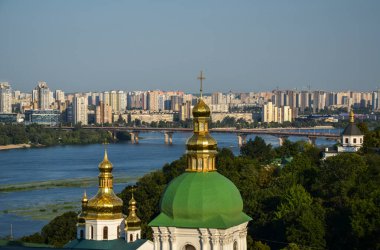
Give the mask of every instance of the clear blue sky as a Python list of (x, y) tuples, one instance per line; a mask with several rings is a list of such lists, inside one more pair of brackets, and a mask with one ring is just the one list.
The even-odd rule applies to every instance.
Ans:
[(36, 86), (38, 80), (45, 80), (51, 89), (62, 89), (68, 92), (113, 89), (133, 90), (164, 89), (177, 89), (193, 92), (198, 92), (197, 75), (202, 68), (206, 73), (205, 91), (247, 91), (272, 90), (277, 86), (283, 89), (304, 88), (309, 84), (315, 89), (336, 90), (342, 89), (363, 90), (372, 90), (380, 85), (380, 0), (320, 0), (316, 1), (300, 0), (223, 1), (193, 0), (137, 0), (133, 1), (91, 0), (0, 0), (0, 81), (9, 81), (15, 89), (29, 91)]

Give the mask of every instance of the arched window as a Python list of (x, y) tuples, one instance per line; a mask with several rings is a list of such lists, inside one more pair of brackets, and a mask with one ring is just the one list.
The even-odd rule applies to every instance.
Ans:
[(196, 249), (193, 245), (187, 244), (186, 244), (183, 249), (184, 250), (196, 250)]
[(345, 143), (348, 143), (348, 138), (346, 138), (345, 141)]
[(363, 143), (363, 139), (361, 137), (360, 139), (360, 143)]
[(82, 230), (80, 230), (80, 239), (83, 239), (84, 237), (84, 231)]
[(120, 226), (117, 226), (117, 238), (120, 238)]
[(91, 239), (95, 238), (94, 237), (94, 233), (93, 226), (91, 226), (90, 229), (91, 233), (90, 231)]
[(353, 140), (353, 143), (356, 143), (357, 141), (357, 139), (355, 137)]
[(108, 239), (108, 228), (106, 225), (103, 229), (103, 239), (106, 240)]
[(133, 236), (134, 235), (130, 234), (130, 242), (133, 242)]
[(236, 240), (233, 245), (233, 250), (238, 250), (238, 244)]
[(140, 239), (139, 238), (139, 234), (136, 235), (136, 240)]

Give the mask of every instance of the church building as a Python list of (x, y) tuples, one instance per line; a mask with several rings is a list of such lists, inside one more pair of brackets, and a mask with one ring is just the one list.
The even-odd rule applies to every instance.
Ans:
[(351, 153), (356, 152), (362, 147), (364, 140), (364, 136), (360, 129), (356, 126), (354, 118), (354, 112), (351, 110), (349, 117), (349, 123), (345, 129), (344, 130), (341, 136), (341, 145), (334, 147), (325, 148), (325, 150), (323, 153), (323, 159), (340, 154), (341, 153)]

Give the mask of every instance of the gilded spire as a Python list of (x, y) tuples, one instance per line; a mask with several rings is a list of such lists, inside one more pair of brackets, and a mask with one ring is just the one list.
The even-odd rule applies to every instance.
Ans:
[(209, 131), (210, 109), (204, 101), (202, 97), (203, 86), (203, 82), (204, 78), (202, 70), (198, 78), (200, 81), (201, 89), (201, 96), (196, 104), (193, 109), (193, 122), (194, 132), (193, 136), (188, 139), (187, 144), (187, 171), (200, 172), (205, 172), (212, 171), (216, 170), (215, 165), (216, 148), (217, 144), (215, 140), (210, 136)]
[(349, 117), (350, 121), (350, 123), (354, 123), (354, 113), (352, 109), (351, 109)]
[(105, 149), (103, 161), (99, 164), (99, 169), (100, 173), (98, 179), (99, 177), (99, 189), (103, 189), (106, 191), (109, 189), (113, 189), (113, 176), (112, 174), (113, 166), (112, 164), (108, 159), (107, 149)]
[(140, 230), (141, 221), (137, 215), (136, 212), (137, 208), (136, 204), (137, 204), (136, 200), (134, 198), (134, 187), (132, 187), (131, 192), (132, 192), (132, 196), (129, 202), (129, 206), (128, 208), (129, 212), (128, 216), (125, 221), (125, 226), (126, 224), (125, 230)]

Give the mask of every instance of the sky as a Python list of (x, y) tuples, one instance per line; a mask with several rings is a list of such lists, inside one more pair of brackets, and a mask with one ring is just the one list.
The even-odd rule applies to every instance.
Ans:
[(380, 86), (380, 0), (320, 0), (316, 1), (302, 0), (228, 0), (132, 0), (128, 1), (114, 0), (0, 0), (0, 81), (8, 81), (15, 90), (30, 91), (37, 85), (37, 81), (46, 81), (51, 89), (61, 89), (67, 92), (118, 90), (181, 90), (192, 93), (199, 92), (198, 74), (202, 69), (205, 75), (204, 92), (220, 91), (225, 92), (269, 91), (275, 89), (306, 89), (309, 84), (311, 89), (330, 90), (355, 90), (370, 91)]

